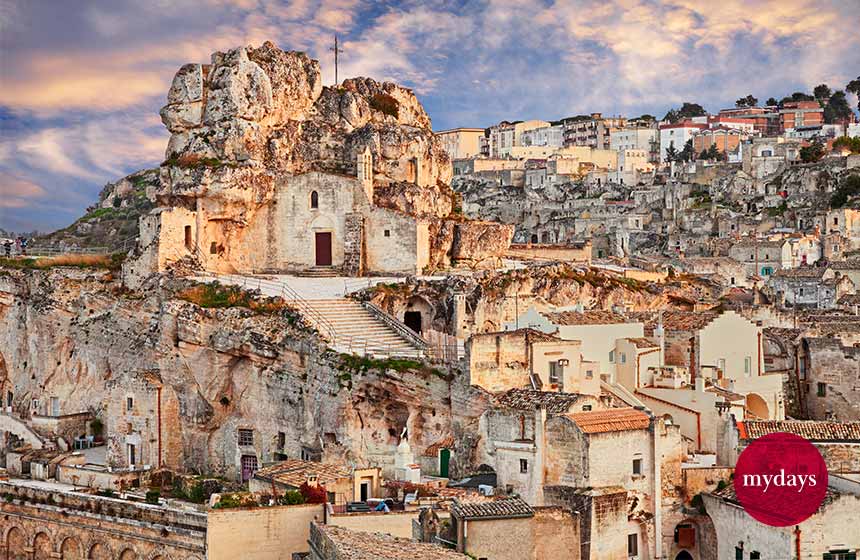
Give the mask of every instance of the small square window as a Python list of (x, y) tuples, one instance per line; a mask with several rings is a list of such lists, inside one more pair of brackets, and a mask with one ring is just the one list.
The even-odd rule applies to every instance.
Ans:
[(750, 560), (760, 560), (761, 557), (759, 552), (757, 551), (752, 551), (750, 554)]
[(384, 236), (386, 237), (390, 237), (390, 230), (386, 229), (385, 231), (384, 229)]
[(593, 371), (591, 370), (586, 370), (586, 376), (585, 374), (586, 379), (593, 379)]
[(526, 459), (520, 459), (520, 472), (523, 473), (527, 473), (528, 471), (528, 460)]
[(633, 475), (641, 475), (642, 473), (642, 459), (634, 459), (632, 465)]
[(252, 446), (254, 443), (254, 433), (252, 429), (238, 429), (238, 442), (240, 446)]
[(583, 405), (582, 407), (582, 411), (591, 411), (592, 409), (592, 405)]
[(621, 352), (620, 355), (620, 361), (622, 364), (626, 363), (626, 354), (625, 352)]

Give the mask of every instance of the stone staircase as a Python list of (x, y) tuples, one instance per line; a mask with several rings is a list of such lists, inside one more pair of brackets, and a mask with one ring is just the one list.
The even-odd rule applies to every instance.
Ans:
[(312, 309), (313, 313), (304, 315), (325, 335), (335, 339), (330, 341), (332, 345), (337, 351), (354, 354), (396, 357), (418, 357), (423, 355), (422, 349), (412, 340), (370, 310), (361, 303), (350, 299), (349, 298), (305, 300), (304, 304)]
[(332, 267), (315, 266), (296, 273), (297, 276), (315, 278), (331, 278), (338, 277), (342, 275), (340, 271)]

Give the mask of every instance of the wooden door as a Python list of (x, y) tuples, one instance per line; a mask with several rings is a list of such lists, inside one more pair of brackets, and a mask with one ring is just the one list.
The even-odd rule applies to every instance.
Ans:
[(332, 266), (332, 236), (331, 232), (316, 232), (315, 237), (315, 244), (316, 266)]

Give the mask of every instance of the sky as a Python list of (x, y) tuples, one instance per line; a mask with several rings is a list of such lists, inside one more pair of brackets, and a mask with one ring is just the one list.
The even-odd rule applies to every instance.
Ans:
[(661, 117), (669, 108), (691, 100), (711, 111), (732, 106), (737, 98), (751, 94), (762, 100), (810, 89), (823, 82), (838, 90), (860, 73), (860, 0), (431, 0), (427, 1), (277, 0), (0, 0), (0, 228), (16, 231), (51, 230), (71, 224), (95, 199), (104, 184), (141, 168), (157, 166), (163, 159), (168, 135), (158, 115), (175, 71), (186, 62), (208, 62), (211, 52), (271, 40), (285, 50), (301, 50), (320, 60), (326, 85), (334, 83), (331, 44), (336, 33), (341, 41), (340, 77), (367, 76), (413, 87), (438, 130), (459, 126), (485, 127), (506, 119), (554, 119), (592, 112), (633, 117), (646, 112)]

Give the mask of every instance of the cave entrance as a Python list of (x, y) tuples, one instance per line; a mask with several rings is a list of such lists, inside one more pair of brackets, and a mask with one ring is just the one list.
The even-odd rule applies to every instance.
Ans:
[(404, 315), (404, 322), (406, 325), (408, 327), (418, 334), (422, 334), (422, 313), (419, 311), (406, 311)]

